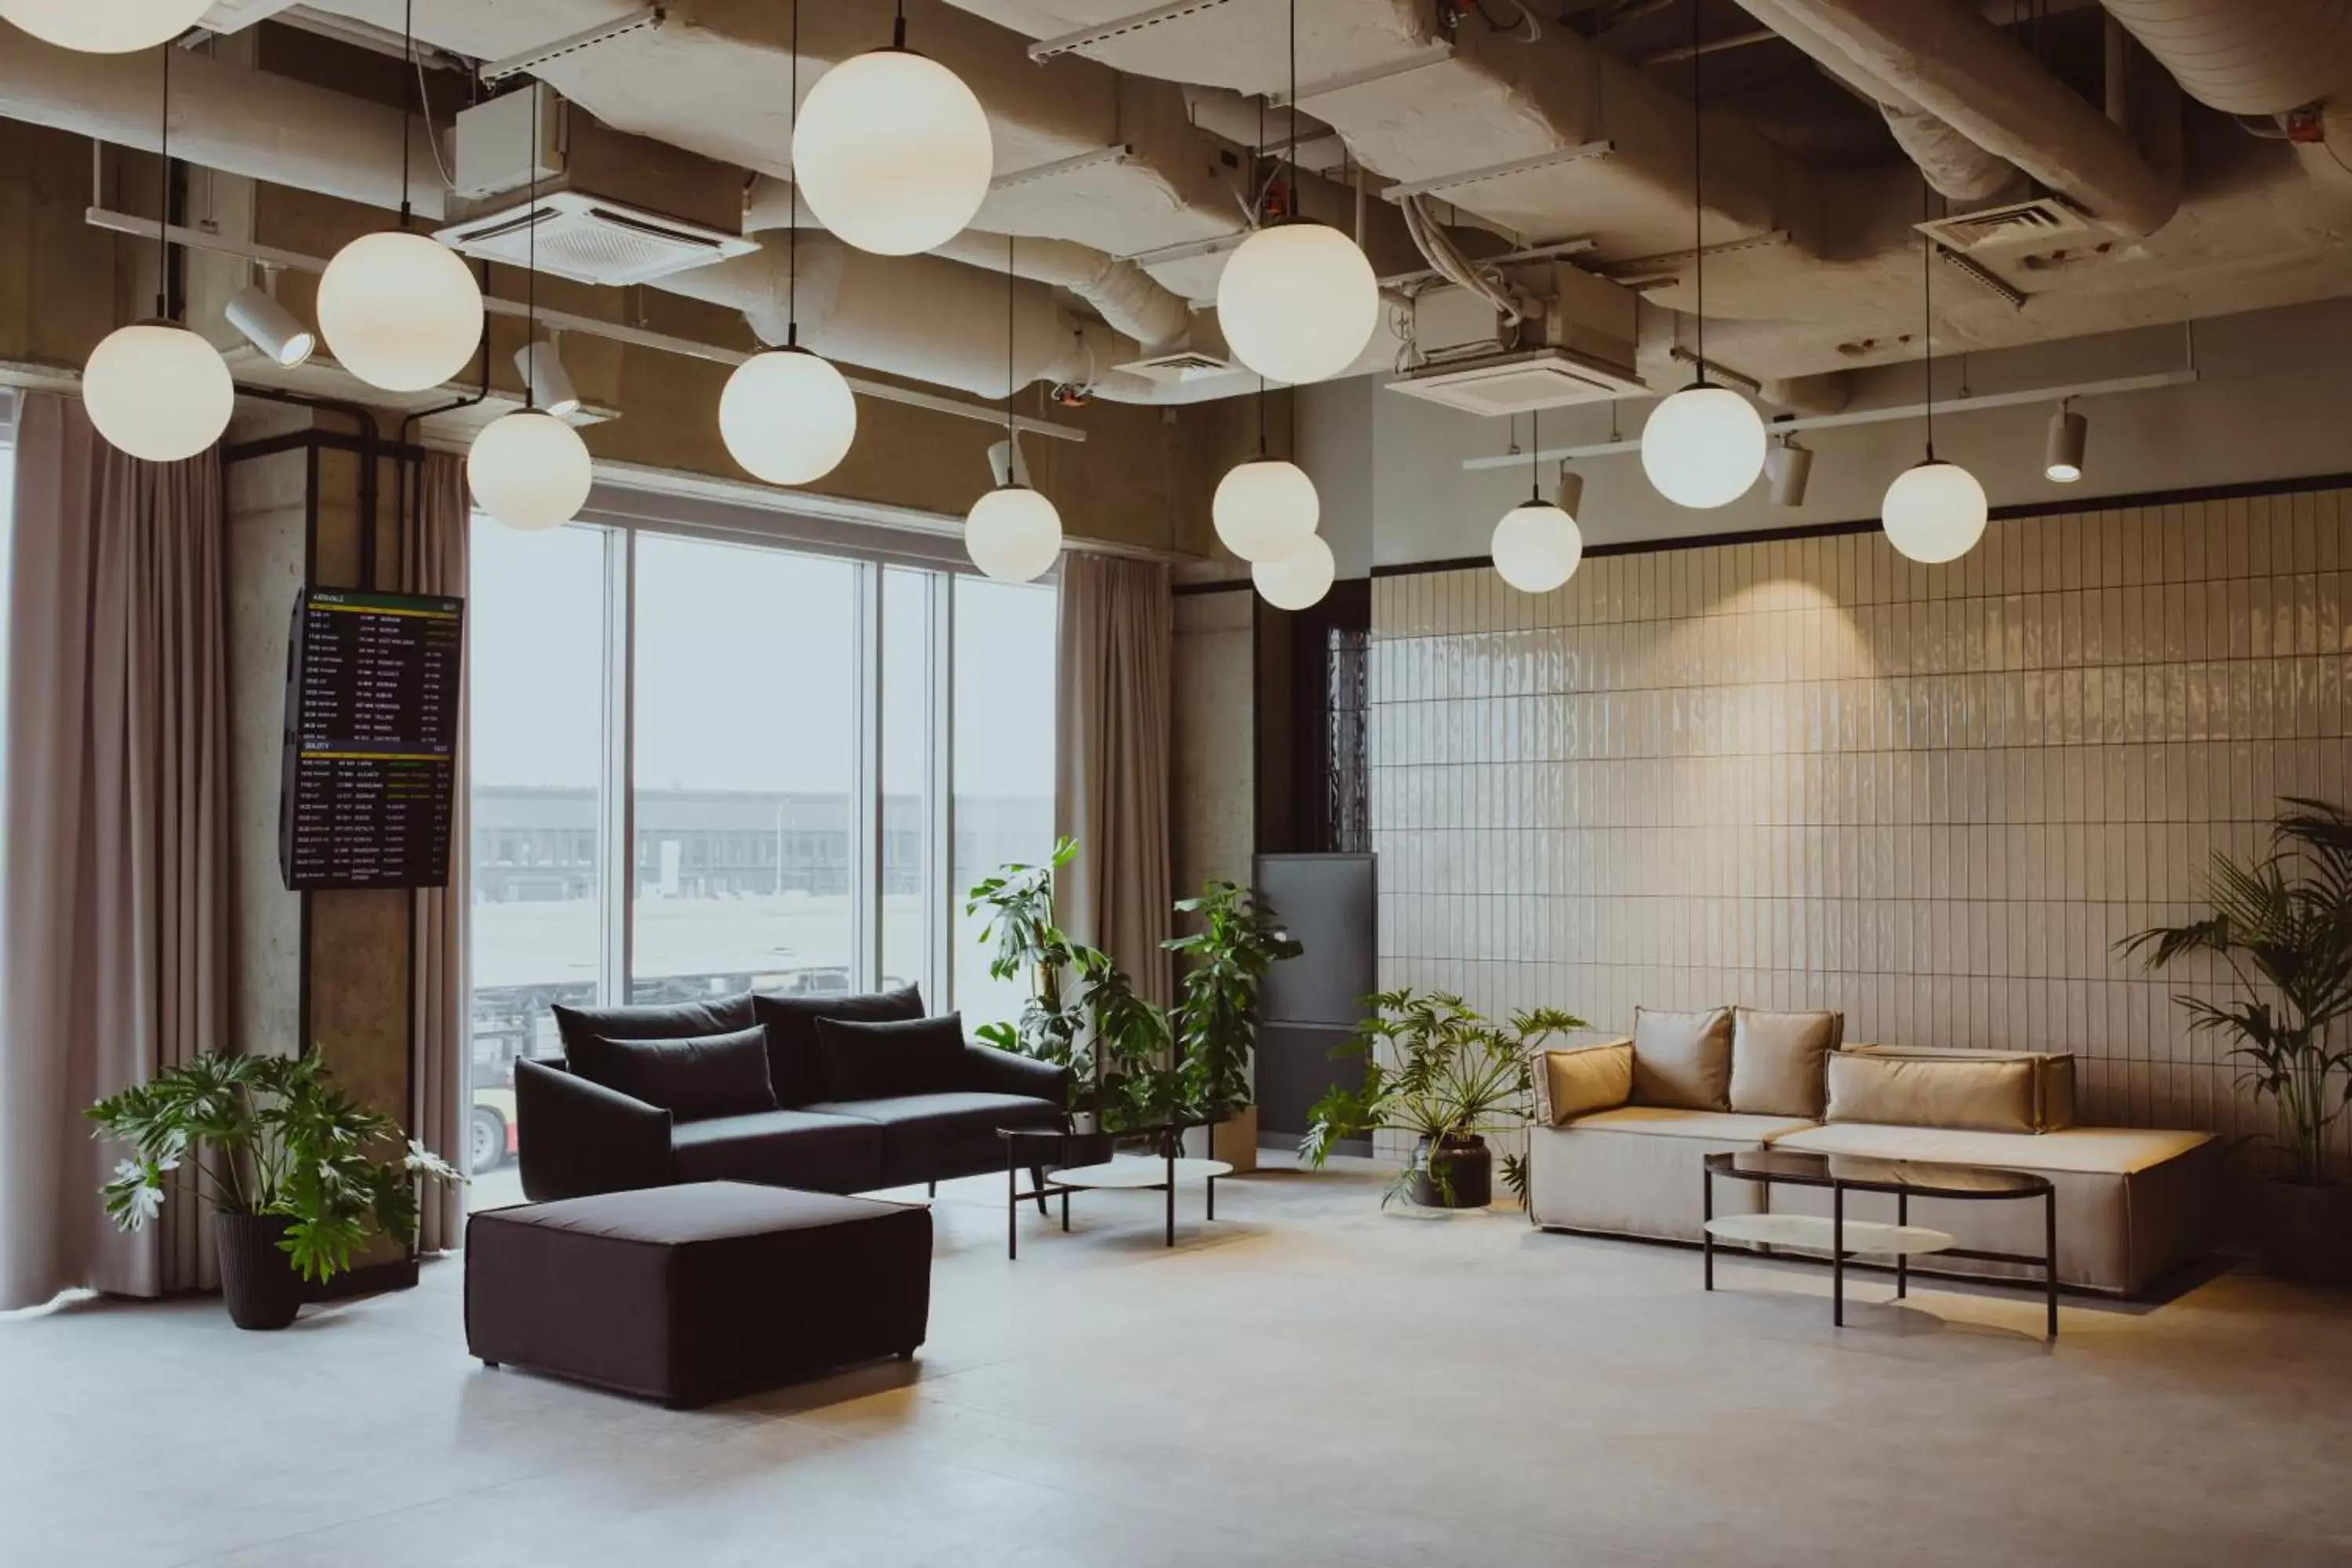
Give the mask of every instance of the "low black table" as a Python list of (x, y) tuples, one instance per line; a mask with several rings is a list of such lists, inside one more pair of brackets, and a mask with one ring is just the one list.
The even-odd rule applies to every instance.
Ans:
[[(1895, 1258), (1895, 1298), (1907, 1295), (1907, 1258), (1913, 1252), (2039, 1267), (2043, 1275), (2049, 1339), (2058, 1334), (2055, 1191), (2048, 1178), (2030, 1173), (1971, 1165), (1893, 1160), (1769, 1149), (1708, 1154), (1704, 1161), (1704, 1264), (1706, 1289), (1714, 1289), (1714, 1250), (1717, 1238), (1829, 1251), (1833, 1273), (1833, 1323), (1843, 1326), (1844, 1262), (1849, 1256), (1891, 1254)], [(1913, 1195), (1954, 1200), (2042, 1199), (2046, 1248), (2041, 1257), (1960, 1247), (1948, 1234), (1909, 1226), (1908, 1203)], [(1832, 1194), (1832, 1218), (1792, 1215), (1714, 1216), (1714, 1181), (1719, 1176), (1757, 1183), (1828, 1188)], [(1845, 1219), (1845, 1194), (1850, 1191), (1893, 1194), (1897, 1200), (1895, 1226)]]
[[(1220, 1161), (1186, 1159), (1178, 1152), (1184, 1131), (1193, 1127), (1214, 1127), (1213, 1121), (1184, 1121), (1125, 1135), (1152, 1139), (1159, 1155), (1114, 1159), (1112, 1134), (1013, 1128), (997, 1129), (1007, 1148), (1008, 1258), (1017, 1258), (1019, 1206), (1034, 1200), (1041, 1214), (1047, 1214), (1046, 1198), (1059, 1196), (1061, 1230), (1069, 1230), (1069, 1195), (1073, 1191), (1115, 1189), (1165, 1192), (1165, 1244), (1172, 1248), (1175, 1241), (1175, 1194), (1180, 1179), (1197, 1176), (1206, 1183), (1206, 1219), (1215, 1220), (1215, 1178), (1231, 1173), (1232, 1166)], [(1019, 1188), (1019, 1173), (1024, 1165), (1032, 1173), (1033, 1187), (1025, 1193)]]

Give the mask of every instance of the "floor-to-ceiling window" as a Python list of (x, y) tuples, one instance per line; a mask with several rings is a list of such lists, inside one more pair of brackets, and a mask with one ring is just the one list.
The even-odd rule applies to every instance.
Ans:
[(1026, 994), (1023, 982), (995, 980), (987, 972), (989, 951), (979, 942), (983, 922), (965, 914), (961, 894), (990, 871), (1010, 861), (1038, 865), (1050, 857), (1055, 840), (1056, 595), (1048, 589), (961, 576), (953, 583), (953, 637), (954, 946), (952, 974), (955, 995), (968, 1024), (1017, 1018)]
[(548, 1005), (673, 1001), (743, 990), (812, 993), (917, 983), (933, 1011), (961, 1008), (972, 1024), (1014, 1016), (1022, 992), (989, 979), (961, 896), (991, 867), (1050, 854), (1054, 815), (1055, 588), (996, 584), (925, 560), (849, 559), (807, 545), (719, 540), (609, 519), (533, 535), (476, 521), (470, 626), (476, 1205), (513, 1201), (512, 1063), (558, 1050)]

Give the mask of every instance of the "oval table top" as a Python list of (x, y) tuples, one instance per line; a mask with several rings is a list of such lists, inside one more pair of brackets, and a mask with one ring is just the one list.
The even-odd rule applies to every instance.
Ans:
[(1180, 1158), (1173, 1161), (1129, 1155), (1101, 1163), (1051, 1172), (1051, 1180), (1058, 1184), (1084, 1189), (1140, 1189), (1160, 1187), (1172, 1176), (1178, 1182), (1212, 1179), (1231, 1174), (1234, 1168), (1226, 1162), (1207, 1159)]

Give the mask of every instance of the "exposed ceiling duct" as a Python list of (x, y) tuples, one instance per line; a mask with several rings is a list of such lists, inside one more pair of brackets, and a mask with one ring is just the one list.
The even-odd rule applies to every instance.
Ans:
[(1739, 5), (1777, 29), (1786, 22), (1801, 46), (1819, 59), (1825, 49), (1898, 90), (1911, 102), (2063, 196), (2109, 227), (2130, 236), (2150, 235), (2169, 221), (2180, 204), (2179, 180), (2155, 168), (2105, 113), (2051, 75), (2033, 57), (1966, 0), (1739, 0)]
[(2191, 98), (2223, 112), (2242, 115), (2280, 115), (2352, 88), (2352, 0), (2100, 0), (2105, 10), (2166, 68)]

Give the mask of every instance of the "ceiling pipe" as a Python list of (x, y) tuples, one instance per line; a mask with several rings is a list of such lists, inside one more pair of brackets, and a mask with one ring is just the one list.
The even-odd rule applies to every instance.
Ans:
[(2228, 114), (2280, 115), (2339, 93), (2352, 83), (2352, 0), (2101, 0), (2105, 9), (2199, 101)]
[(1927, 111), (1892, 81), (1860, 64), (1780, 0), (1739, 0), (1741, 5), (1784, 40), (1814, 60), (1823, 72), (1879, 110), (1894, 139), (1938, 193), (1958, 202), (1988, 202), (2019, 191), (2027, 182), (2015, 164), (1977, 144), (1945, 121)]
[[(401, 205), (404, 117), (399, 109), (183, 50), (173, 61), (170, 120), (173, 155), (226, 174), (267, 180), (392, 211)], [(135, 151), (156, 152), (160, 144), (158, 81), (152, 54), (110, 55), (59, 49), (0, 22), (0, 117), (45, 125)], [(420, 218), (438, 220), (445, 215), (447, 190), (438, 172), (427, 128), (421, 118), (407, 122), (410, 201)]]
[[(1189, 332), (1192, 310), (1187, 300), (1160, 285), (1136, 264), (1076, 242), (1023, 237), (1015, 255), (1014, 270), (1023, 279), (1066, 289), (1093, 307), (1113, 331), (1153, 349), (1180, 342)], [(821, 227), (788, 182), (760, 175), (746, 191), (742, 230), (749, 235), (782, 230), (792, 222), (796, 204), (803, 229)], [(1001, 274), (1006, 260), (1003, 237), (973, 230), (961, 234), (929, 253)]]
[(1927, 111), (2120, 232), (2143, 237), (2160, 229), (2179, 208), (2179, 178), (2155, 168), (2105, 113), (2051, 75), (2018, 43), (1964, 0), (1738, 0), (1769, 24), (1778, 17), (1801, 25), (1856, 67), (1891, 84)]

